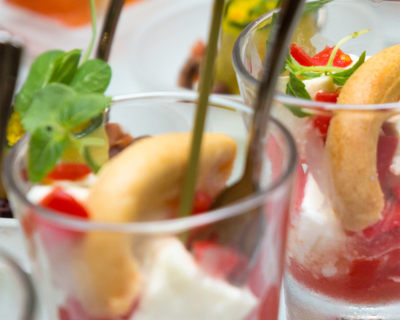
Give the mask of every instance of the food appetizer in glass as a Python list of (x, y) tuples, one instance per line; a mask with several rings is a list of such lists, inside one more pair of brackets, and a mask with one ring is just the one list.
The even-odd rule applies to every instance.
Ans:
[(111, 98), (103, 95), (111, 79), (111, 70), (108, 64), (98, 59), (88, 59), (90, 48), (82, 59), (80, 49), (67, 52), (56, 50), (45, 52), (36, 59), (25, 82), (15, 100), (14, 120), (27, 134), (9, 151), (4, 168), (5, 183), (13, 211), (22, 224), (36, 280), (48, 318), (60, 320), (215, 320), (220, 319), (243, 320), (277, 319), (284, 257), (292, 178), (296, 164), (296, 152), (292, 138), (279, 122), (272, 120), (266, 142), (261, 191), (225, 207), (210, 212), (213, 201), (224, 189), (233, 171), (237, 180), (243, 165), (243, 155), (247, 137), (243, 114), (250, 116), (251, 110), (242, 104), (228, 99), (210, 97), (209, 117), (203, 139), (192, 211), (189, 216), (179, 216), (178, 212), (191, 144), (191, 132), (198, 94), (194, 93), (149, 93)]
[[(400, 11), (400, 3), (396, 1), (382, 1), (376, 6), (367, 1), (316, 1), (306, 5), (304, 16), (311, 13), (314, 17), (315, 28), (308, 38), (311, 47), (294, 39), (288, 50), (287, 61), (278, 85), (274, 114), (286, 124), (295, 136), (300, 155), (292, 212), (285, 281), (285, 292), (289, 319), (393, 319), (400, 319), (400, 213), (399, 209), (400, 167), (400, 118), (400, 89), (400, 38), (394, 40), (390, 29), (398, 23), (396, 16)], [(249, 104), (254, 97), (261, 60), (276, 12), (264, 16), (247, 28), (237, 41), (234, 53), (234, 63), (243, 97)], [(342, 25), (338, 22), (338, 13), (345, 19), (351, 16), (349, 23)], [(382, 30), (373, 28), (382, 24)]]

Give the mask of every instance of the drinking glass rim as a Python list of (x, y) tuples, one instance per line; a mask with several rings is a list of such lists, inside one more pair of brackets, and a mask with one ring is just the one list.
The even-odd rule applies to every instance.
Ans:
[[(214, 210), (201, 214), (182, 218), (145, 222), (113, 223), (90, 221), (85, 219), (72, 217), (66, 215), (62, 215), (53, 210), (42, 207), (29, 201), (20, 188), (19, 188), (13, 173), (12, 166), (21, 152), (26, 152), (29, 135), (25, 135), (10, 151), (5, 159), (3, 169), (3, 175), (5, 184), (16, 196), (18, 201), (46, 218), (59, 225), (76, 230), (83, 231), (91, 230), (128, 233), (141, 233), (145, 234), (170, 233), (180, 232), (219, 221), (231, 217), (239, 215), (254, 208), (262, 203), (268, 196), (272, 194), (288, 181), (294, 172), (297, 161), (297, 152), (294, 141), (289, 132), (282, 124), (275, 119), (270, 119), (282, 134), (288, 147), (289, 153), (287, 165), (283, 173), (272, 183), (262, 191), (257, 192), (251, 195), (222, 208)], [(111, 103), (116, 103), (138, 99), (164, 98), (187, 99), (195, 103), (197, 96), (197, 92), (165, 92), (159, 91), (116, 96)], [(250, 109), (242, 103), (228, 98), (216, 95), (210, 95), (209, 104), (225, 106), (228, 104), (232, 109), (253, 113)], [(235, 106), (239, 106), (238, 110)]]
[[(275, 99), (284, 104), (310, 109), (325, 110), (335, 110), (339, 109), (344, 110), (384, 110), (393, 111), (393, 109), (400, 109), (400, 101), (398, 102), (382, 104), (358, 105), (342, 104), (339, 105), (334, 103), (314, 101), (299, 98), (275, 91)], [(275, 13), (278, 13), (280, 9), (277, 8), (259, 17), (245, 28), (238, 37), (235, 42), (232, 53), (232, 62), (236, 73), (254, 88), (258, 88), (260, 82), (247, 71), (241, 59), (241, 50), (242, 44), (247, 36), (258, 26)], [(355, 1), (344, 0), (340, 2), (357, 2)], [(319, 0), (305, 1), (308, 2), (315, 2)], [(386, 2), (390, 0), (382, 0)]]

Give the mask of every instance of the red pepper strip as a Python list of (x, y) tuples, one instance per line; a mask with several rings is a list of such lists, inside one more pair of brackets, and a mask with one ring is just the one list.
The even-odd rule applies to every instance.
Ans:
[(311, 57), (300, 47), (299, 47), (294, 43), (290, 45), (290, 53), (295, 60), (301, 65), (304, 66), (309, 66), (307, 67), (313, 66), (313, 63)]
[[(328, 62), (334, 48), (335, 47), (332, 47), (326, 46), (325, 49), (318, 53), (312, 58), (311, 59), (312, 65), (317, 66), (326, 66)], [(341, 67), (343, 68), (349, 66), (352, 62), (352, 60), (349, 55), (345, 54), (339, 49), (336, 54), (332, 65), (336, 67)]]
[(337, 92), (332, 93), (326, 92), (317, 92), (315, 96), (315, 101), (327, 102), (336, 103), (339, 95), (341, 93)]

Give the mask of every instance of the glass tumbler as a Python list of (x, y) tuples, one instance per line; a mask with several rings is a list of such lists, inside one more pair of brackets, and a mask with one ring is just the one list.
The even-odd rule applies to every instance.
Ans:
[(31, 280), (10, 255), (0, 249), (0, 318), (10, 320), (34, 320), (35, 304), (36, 303), (35, 292)]
[[(399, 103), (371, 105), (342, 105), (302, 99), (277, 92), (273, 114), (285, 124), (294, 136), (298, 147), (300, 162), (297, 170), (291, 217), (284, 284), (288, 316), (289, 320), (400, 319), (400, 198), (398, 193), (400, 173), (398, 169), (400, 152), (399, 141)], [(296, 29), (293, 41), (311, 56), (328, 46), (332, 47), (345, 36), (363, 29), (370, 29), (369, 33), (348, 41), (341, 46), (344, 53), (360, 56), (364, 50), (369, 57), (390, 46), (400, 43), (400, 37), (396, 31), (400, 26), (400, 1), (346, 1), (309, 1)], [(255, 95), (272, 19), (272, 12), (257, 20), (242, 33), (234, 45), (233, 60), (242, 96), (250, 106)], [(363, 219), (373, 212), (374, 220), (355, 230), (349, 227), (343, 217)], [(345, 123), (347, 129), (337, 136), (337, 130), (332, 130), (332, 124)], [(373, 120), (382, 119), (379, 123)], [(340, 144), (340, 148), (332, 148)]]
[[(26, 178), (26, 154), (28, 137), (23, 138), (7, 157), (4, 169), (5, 183), (13, 211), (22, 224), (39, 292), (42, 296), (49, 319), (68, 320), (118, 320), (125, 319), (142, 320), (212, 320), (216, 319), (247, 320), (277, 320), (293, 172), (296, 165), (296, 152), (292, 138), (284, 127), (276, 120), (271, 120), (270, 132), (266, 140), (262, 190), (240, 201), (216, 210), (183, 218), (127, 223), (109, 223), (78, 219), (49, 211), (28, 200), (27, 195), (32, 186)], [(119, 123), (125, 131), (135, 137), (173, 132), (187, 132), (191, 130), (196, 106), (197, 93), (145, 93), (118, 97), (113, 100), (108, 116), (109, 121)], [(239, 178), (242, 171), (247, 134), (241, 113), (251, 114), (251, 110), (239, 102), (211, 95), (206, 131), (224, 133), (236, 140), (238, 152), (231, 182)]]

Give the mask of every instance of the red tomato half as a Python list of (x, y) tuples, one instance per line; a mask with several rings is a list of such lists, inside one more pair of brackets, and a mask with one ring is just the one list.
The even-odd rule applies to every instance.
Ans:
[[(311, 60), (313, 65), (316, 66), (326, 66), (328, 62), (334, 48), (335, 47), (332, 47), (326, 46), (325, 49), (315, 55)], [(337, 52), (333, 61), (333, 66), (343, 68), (349, 66), (352, 62), (352, 60), (349, 55), (345, 54), (339, 49)]]
[(91, 173), (91, 169), (85, 164), (75, 163), (59, 163), (47, 176), (47, 178), (51, 180), (68, 180), (75, 181), (83, 179), (85, 177)]

